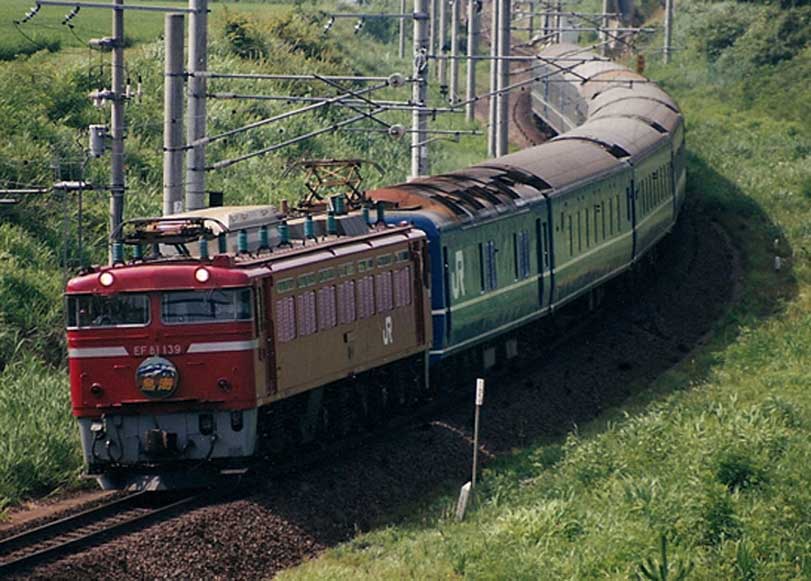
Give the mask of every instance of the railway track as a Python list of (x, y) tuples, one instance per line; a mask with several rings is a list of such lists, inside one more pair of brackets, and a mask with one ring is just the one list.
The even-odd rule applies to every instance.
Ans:
[(0, 578), (22, 573), (35, 566), (88, 548), (103, 541), (135, 530), (169, 515), (199, 499), (201, 495), (196, 493), (183, 495), (148, 492), (141, 492), (129, 495), (98, 506), (22, 532), (10, 537), (0, 540)]

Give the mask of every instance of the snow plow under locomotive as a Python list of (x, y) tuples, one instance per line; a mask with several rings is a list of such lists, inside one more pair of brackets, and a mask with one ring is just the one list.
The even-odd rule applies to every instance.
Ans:
[(500, 344), (508, 334), (589, 293), (632, 267), (673, 228), (685, 196), (684, 121), (671, 97), (639, 75), (571, 46), (554, 46), (539, 56), (582, 55), (584, 62), (558, 74), (561, 81), (533, 89), (533, 109), (560, 135), (541, 145), (454, 172), (368, 192), (365, 200), (380, 209), (372, 221), (366, 208), (347, 208), (343, 197), (333, 198), (331, 211), (291, 217), (269, 207), (213, 208), (162, 219), (131, 221), (115, 238), (134, 247), (133, 258), (84, 273), (67, 286), (68, 340), (73, 411), (79, 419), (87, 468), (105, 487), (170, 488), (198, 482), (203, 474), (242, 471), (251, 458), (324, 436), (339, 436), (360, 422), (378, 423), (396, 408), (429, 396), (435, 370), (461, 365), (486, 369), (521, 347)]

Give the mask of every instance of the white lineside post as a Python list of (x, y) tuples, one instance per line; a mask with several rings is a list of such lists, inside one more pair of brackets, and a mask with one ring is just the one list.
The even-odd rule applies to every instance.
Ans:
[(428, 21), (429, 17), (426, 11), (429, 0), (415, 0), (413, 19), (414, 65), (413, 76), (415, 80), (412, 85), (412, 99), (415, 107), (412, 113), (411, 173), (410, 179), (428, 175), (430, 170), (428, 156), (427, 132), (428, 116), (426, 109), (428, 75), (429, 71), (428, 62)]
[(510, 32), (511, 22), (511, 0), (500, 0), (499, 16), (498, 68), (498, 86), (499, 92), (496, 99), (497, 107), (495, 155), (499, 157), (508, 154), (509, 103), (510, 99), (509, 92), (504, 89), (510, 84), (510, 62), (508, 58), (511, 53), (511, 36)]
[(475, 103), (473, 100), (476, 94), (476, 62), (475, 58), (478, 52), (479, 36), (479, 16), (477, 8), (477, 0), (468, 0), (467, 44), (467, 54), (468, 58), (466, 72), (466, 92), (465, 99), (467, 103), (465, 107), (467, 121), (473, 121), (475, 114)]
[(459, 40), (458, 36), (460, 21), (460, 5), (462, 0), (449, 0), (451, 7), (450, 30), (450, 54), (451, 60), (449, 64), (450, 68), (449, 83), (449, 94), (448, 99), (450, 104), (454, 105), (458, 102), (459, 88), (459, 54), (458, 50), (459, 44)]
[(183, 174), (184, 142), (184, 105), (184, 14), (166, 14), (165, 19), (164, 106), (163, 149), (163, 214), (168, 215), (182, 212), (184, 203)]
[(189, 0), (189, 8), (193, 10), (189, 17), (189, 37), (188, 68), (189, 80), (187, 88), (187, 143), (192, 147), (187, 152), (186, 177), (186, 210), (194, 210), (204, 208), (206, 183), (205, 174), (205, 146), (201, 144), (191, 146), (194, 142), (203, 139), (206, 135), (206, 97), (207, 85), (206, 78), (201, 73), (207, 71), (207, 34), (208, 0)]
[[(125, 187), (124, 142), (125, 123), (124, 119), (125, 97), (124, 30), (124, 9), (113, 9), (112, 20), (112, 66), (111, 125), (110, 129), (111, 145), (110, 232), (115, 231), (123, 220)], [(123, 6), (125, 0), (114, 0), (114, 6)], [(109, 252), (112, 258), (112, 247)]]
[(405, 57), (406, 33), (406, 20), (403, 15), (406, 13), (407, 7), (407, 0), (401, 0), (400, 5), (399, 31), (399, 49), (398, 54), (401, 59)]
[(671, 59), (672, 43), (672, 33), (673, 11), (673, 0), (665, 0), (665, 25), (664, 36), (663, 59), (665, 64), (669, 64)]
[(488, 157), (495, 157), (496, 153), (497, 97), (496, 93), (498, 85), (498, 57), (499, 37), (498, 14), (501, 0), (491, 0), (491, 23), (489, 37), (490, 35), (490, 73), (488, 131)]
[(609, 24), (609, 19), (608, 15), (609, 7), (609, 0), (602, 0), (602, 6), (601, 29), (598, 36), (600, 44), (600, 53), (602, 56), (606, 56), (608, 51), (608, 36), (607, 31)]
[(475, 489), (477, 480), (478, 464), (479, 440), (480, 412), (484, 402), (485, 380), (479, 377), (476, 382), (476, 387), (474, 421), (474, 432), (473, 455), (471, 486), (471, 490)]

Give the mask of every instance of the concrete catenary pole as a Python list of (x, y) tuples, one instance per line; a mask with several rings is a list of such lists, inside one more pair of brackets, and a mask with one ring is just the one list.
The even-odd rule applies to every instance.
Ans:
[(501, 0), (491, 0), (491, 23), (489, 35), (490, 37), (490, 92), (489, 105), (488, 128), (488, 156), (493, 157), (496, 155), (496, 142), (497, 98), (495, 94), (498, 84), (498, 53), (499, 37), (498, 14)]
[(663, 59), (666, 64), (670, 63), (672, 47), (672, 37), (673, 7), (673, 0), (666, 0), (665, 5), (665, 27), (664, 36)]
[(601, 56), (606, 56), (608, 51), (608, 41), (609, 37), (607, 33), (609, 22), (609, 18), (607, 15), (609, 11), (609, 0), (602, 0), (602, 8), (601, 29), (599, 33), (600, 50)]
[[(207, 84), (204, 76), (194, 74), (207, 71), (207, 34), (208, 0), (189, 0), (189, 6), (193, 11), (189, 18), (189, 43), (188, 66), (189, 81), (187, 89), (188, 95), (187, 122), (187, 141), (189, 144), (206, 137), (206, 96)], [(205, 175), (205, 145), (195, 145), (188, 150), (186, 173), (186, 210), (200, 209), (206, 206), (205, 199), (206, 184)]]
[(437, 54), (438, 32), (438, 20), (439, 0), (429, 0), (429, 18), (430, 16), (429, 25), (429, 54), (433, 55)]
[(449, 101), (452, 105), (458, 102), (459, 88), (459, 41), (458, 34), (460, 23), (460, 5), (462, 0), (449, 0), (451, 7), (450, 30), (450, 41), (451, 45), (450, 50), (451, 62), (450, 60)]
[[(112, 232), (120, 225), (123, 220), (125, 187), (124, 140), (125, 125), (124, 120), (125, 96), (124, 33), (124, 9), (114, 9), (112, 17), (112, 37), (113, 41), (112, 56), (112, 81), (111, 116), (111, 173), (110, 226)], [(114, 6), (123, 6), (125, 0), (114, 0)]]
[(510, 61), (504, 57), (510, 56), (511, 50), (511, 0), (500, 0), (498, 20), (499, 20), (499, 38), (498, 47), (499, 51), (498, 70), (498, 87), (501, 92), (497, 96), (496, 144), (495, 153), (496, 157), (507, 155), (508, 150), (509, 106), (510, 97), (508, 92), (502, 90), (510, 84)]
[(555, 27), (555, 43), (562, 43), (562, 27), (563, 23), (562, 14), (562, 10), (563, 6), (560, 0), (556, 1), (555, 9), (556, 15), (554, 19)]
[(476, 62), (474, 59), (478, 52), (479, 36), (479, 17), (477, 0), (468, 0), (467, 44), (467, 54), (468, 58), (466, 72), (466, 94), (465, 99), (467, 103), (465, 108), (467, 121), (473, 121), (475, 114), (475, 102), (472, 101), (476, 94)]
[(535, 34), (535, 16), (536, 4), (534, 0), (530, 0), (528, 4), (529, 8), (528, 29), (528, 36), (529, 40), (532, 40)]
[[(449, 45), (447, 38), (448, 0), (439, 0), (439, 7), (438, 32), (437, 36), (438, 44), (438, 52), (441, 57), (447, 57)], [(447, 58), (441, 58), (438, 62), (438, 77), (441, 94), (447, 93)]]
[(413, 26), (414, 46), (414, 67), (413, 76), (416, 80), (412, 85), (412, 99), (416, 107), (412, 113), (411, 173), (410, 179), (428, 175), (430, 170), (428, 156), (427, 132), (428, 114), (425, 108), (427, 99), (428, 65), (428, 0), (414, 0)]
[(407, 0), (401, 0), (400, 5), (400, 12), (401, 16), (399, 19), (399, 58), (405, 58), (406, 33), (406, 19), (402, 15), (406, 14), (407, 6)]
[(542, 36), (547, 40), (544, 42), (550, 42), (547, 38), (550, 33), (550, 18), (551, 6), (548, 0), (544, 2), (544, 12), (542, 18)]
[(165, 19), (164, 115), (163, 215), (178, 213), (183, 211), (184, 199), (183, 176), (184, 140), (183, 106), (184, 94), (184, 14), (166, 14)]

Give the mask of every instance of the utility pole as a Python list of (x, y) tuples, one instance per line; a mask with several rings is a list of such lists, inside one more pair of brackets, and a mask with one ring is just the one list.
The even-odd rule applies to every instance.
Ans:
[[(437, 37), (438, 39), (438, 52), (441, 57), (448, 57), (447, 27), (448, 11), (448, 0), (438, 0), (439, 4), (439, 28)], [(441, 94), (446, 94), (448, 89), (447, 84), (447, 58), (440, 58), (438, 62), (438, 77)]]
[[(412, 85), (412, 98), (415, 108), (412, 113), (411, 175), (410, 179), (427, 175), (430, 170), (429, 166), (427, 136), (428, 113), (426, 109), (428, 73), (428, 21), (429, 17), (426, 11), (428, 0), (414, 0), (413, 32), (414, 52), (414, 67), (413, 76), (415, 80)], [(445, 0), (440, 0), (443, 4)]]
[(450, 37), (451, 47), (450, 54), (451, 58), (450, 67), (449, 103), (453, 105), (457, 103), (459, 92), (459, 65), (458, 52), (459, 42), (458, 35), (460, 20), (460, 5), (462, 0), (449, 0), (451, 7), (451, 24)]
[(488, 136), (488, 156), (492, 157), (496, 157), (497, 96), (496, 93), (498, 86), (498, 71), (499, 31), (499, 8), (501, 0), (491, 0), (490, 52), (490, 86)]
[(429, 19), (430, 17), (429, 26), (429, 54), (434, 55), (438, 53), (437, 47), (438, 39), (438, 20), (439, 0), (429, 0)]
[(185, 150), (183, 115), (184, 81), (184, 14), (166, 14), (165, 19), (164, 116), (163, 215), (179, 213), (183, 211), (184, 201), (183, 174), (183, 161)]
[(665, 65), (670, 63), (672, 47), (672, 25), (674, 8), (673, 5), (673, 0), (666, 0), (665, 5), (665, 26), (664, 37), (663, 58)]
[[(189, 7), (194, 10), (189, 16), (189, 39), (188, 72), (190, 76), (188, 84), (187, 133), (187, 143), (191, 144), (206, 137), (206, 98), (207, 84), (205, 76), (201, 74), (207, 70), (207, 0), (189, 0)], [(200, 209), (206, 207), (205, 198), (206, 183), (205, 176), (205, 145), (197, 144), (189, 149), (187, 155), (186, 180), (186, 210)]]
[(542, 19), (542, 34), (543, 38), (547, 39), (550, 33), (550, 16), (549, 16), (551, 9), (550, 3), (546, 0), (544, 3), (544, 11)]
[(123, 221), (125, 185), (124, 148), (125, 69), (124, 60), (124, 10), (116, 7), (124, 5), (124, 0), (114, 0), (114, 6), (112, 18), (112, 71), (111, 122), (110, 134), (111, 142), (111, 187), (110, 210), (110, 232), (114, 232)]
[(498, 86), (499, 92), (496, 99), (497, 109), (495, 155), (499, 157), (508, 154), (509, 103), (510, 99), (509, 92), (504, 90), (510, 83), (510, 62), (508, 58), (511, 53), (511, 0), (499, 0), (500, 4), (498, 18), (499, 23), (498, 62)]
[(602, 5), (602, 11), (603, 15), (601, 21), (601, 29), (598, 36), (600, 43), (600, 52), (602, 56), (606, 56), (608, 49), (608, 36), (607, 31), (609, 24), (609, 19), (608, 15), (609, 7), (609, 0), (603, 0)]
[(476, 63), (475, 58), (478, 52), (479, 36), (479, 22), (478, 5), (477, 0), (468, 0), (467, 44), (467, 54), (468, 58), (466, 71), (467, 75), (466, 80), (466, 92), (465, 99), (467, 103), (465, 107), (467, 121), (473, 121), (475, 114), (475, 101), (473, 100), (476, 94)]
[[(406, 24), (406, 19), (402, 16), (399, 19), (399, 58), (405, 58)], [(400, 5), (400, 11), (401, 15), (405, 14), (407, 9), (407, 0), (401, 0)]]
[(536, 5), (534, 0), (529, 0), (529, 10), (530, 12), (528, 22), (528, 32), (529, 36), (528, 38), (531, 42), (534, 37), (535, 29), (535, 11)]

